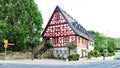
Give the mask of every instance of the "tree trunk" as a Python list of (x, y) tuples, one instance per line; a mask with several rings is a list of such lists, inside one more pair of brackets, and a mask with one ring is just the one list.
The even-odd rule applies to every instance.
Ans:
[(35, 50), (36, 52), (36, 47), (34, 47), (32, 53), (32, 60), (34, 60)]
[(17, 46), (16, 39), (14, 37), (14, 44), (15, 44), (13, 48), (14, 48), (13, 51), (18, 51)]

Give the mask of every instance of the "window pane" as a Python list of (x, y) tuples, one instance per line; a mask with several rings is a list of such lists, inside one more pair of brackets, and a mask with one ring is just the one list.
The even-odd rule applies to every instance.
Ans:
[(60, 19), (60, 15), (56, 15), (55, 18), (56, 22), (57, 21)]
[(58, 38), (55, 38), (55, 43), (58, 43)]
[(64, 43), (67, 43), (68, 41), (68, 37), (65, 37), (64, 39)]
[(56, 31), (59, 32), (60, 31), (60, 27), (56, 27)]

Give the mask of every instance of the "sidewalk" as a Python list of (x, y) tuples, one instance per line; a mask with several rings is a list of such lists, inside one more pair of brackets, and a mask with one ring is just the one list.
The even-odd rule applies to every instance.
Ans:
[(98, 62), (99, 61), (108, 61), (113, 60), (113, 57), (107, 57), (105, 58), (107, 59), (103, 60), (103, 57), (100, 57), (96, 58), (86, 59), (88, 58), (82, 58), (78, 61), (67, 61), (63, 60), (49, 59), (34, 59), (33, 61), (30, 59), (14, 60), (0, 60), (0, 64), (12, 63), (13, 64), (27, 64), (40, 65), (74, 65), (86, 63)]

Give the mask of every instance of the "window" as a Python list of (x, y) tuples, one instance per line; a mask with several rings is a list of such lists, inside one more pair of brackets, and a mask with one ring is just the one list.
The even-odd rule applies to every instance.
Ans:
[(67, 54), (67, 52), (68, 51), (64, 50), (64, 54)]
[(58, 50), (56, 50), (56, 54), (58, 54)]
[(65, 37), (64, 39), (64, 43), (67, 43), (68, 41), (68, 37)]
[(56, 15), (55, 18), (56, 22), (57, 21), (60, 19), (60, 15)]
[(78, 43), (80, 43), (80, 37), (78, 37)]
[(59, 32), (60, 32), (60, 27), (56, 27), (56, 31)]
[(60, 50), (60, 54), (62, 54), (62, 50)]
[(84, 44), (84, 39), (82, 39), (82, 44)]
[(55, 43), (58, 43), (58, 38), (55, 38)]

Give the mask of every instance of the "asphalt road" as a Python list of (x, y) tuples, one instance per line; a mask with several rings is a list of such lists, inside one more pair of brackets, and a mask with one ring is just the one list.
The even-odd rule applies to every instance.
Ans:
[(22, 64), (0, 64), (0, 68), (120, 68), (120, 60), (115, 60), (111, 61), (104, 61), (94, 62), (90, 62), (82, 64), (76, 65), (30, 65), (26, 64), (28, 65)]

